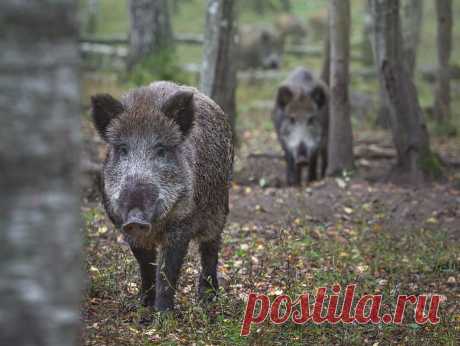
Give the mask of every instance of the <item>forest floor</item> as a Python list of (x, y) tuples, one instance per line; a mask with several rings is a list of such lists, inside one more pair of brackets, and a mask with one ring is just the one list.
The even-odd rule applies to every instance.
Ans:
[[(82, 211), (86, 221), (85, 232), (87, 288), (82, 310), (84, 345), (148, 345), (152, 344), (221, 345), (254, 344), (260, 345), (349, 344), (418, 344), (455, 345), (460, 335), (460, 170), (444, 166), (445, 177), (443, 181), (416, 188), (403, 187), (385, 183), (384, 178), (393, 160), (390, 138), (386, 132), (375, 130), (359, 131), (355, 136), (355, 152), (357, 169), (346, 176), (321, 180), (298, 188), (286, 187), (284, 181), (285, 169), (280, 150), (272, 129), (265, 125), (266, 115), (254, 111), (249, 119), (240, 123), (240, 143), (235, 166), (235, 176), (230, 195), (230, 211), (219, 262), (221, 290), (218, 300), (207, 308), (198, 304), (195, 293), (195, 281), (199, 271), (196, 247), (191, 246), (177, 293), (176, 313), (146, 326), (139, 322), (150, 311), (139, 306), (137, 297), (140, 280), (135, 260), (127, 246), (105, 216), (94, 186), (86, 190)], [(240, 330), (248, 292), (264, 293), (270, 296), (285, 293), (294, 298), (303, 293), (315, 294), (317, 287), (332, 287), (337, 282), (343, 287), (352, 283), (357, 284), (357, 296), (367, 293), (383, 294), (383, 305), (392, 312), (398, 294), (440, 294), (443, 298), (440, 310), (441, 323), (421, 325), (414, 323), (413, 309), (407, 309), (403, 325), (383, 324), (308, 324), (300, 326), (290, 322), (280, 326), (267, 322), (253, 326), (249, 337), (240, 337)], [(460, 154), (458, 138), (448, 140), (433, 138), (433, 146), (445, 161), (458, 165)], [(93, 132), (85, 128), (87, 143), (93, 143)], [(102, 146), (93, 146), (98, 148), (99, 156), (103, 151)]]

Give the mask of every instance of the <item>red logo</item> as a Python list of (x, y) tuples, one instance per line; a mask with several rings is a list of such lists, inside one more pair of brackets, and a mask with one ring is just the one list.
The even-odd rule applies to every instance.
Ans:
[(320, 287), (312, 300), (309, 293), (304, 293), (294, 300), (287, 295), (278, 295), (270, 303), (270, 298), (264, 294), (249, 293), (241, 330), (241, 336), (246, 336), (250, 334), (251, 324), (261, 324), (269, 316), (271, 322), (275, 324), (283, 324), (290, 320), (296, 324), (304, 324), (311, 322), (316, 324), (327, 323), (335, 324), (340, 323), (377, 324), (382, 322), (386, 324), (392, 323), (399, 324), (403, 322), (405, 310), (408, 304), (415, 306), (414, 321), (419, 324), (431, 323), (436, 325), (440, 320), (438, 312), (441, 301), (441, 295), (431, 295), (428, 311), (427, 313), (428, 295), (401, 295), (397, 296), (396, 308), (393, 314), (389, 313), (381, 315), (382, 295), (364, 295), (355, 300), (355, 293), (356, 285), (350, 284), (345, 288), (343, 302), (339, 308), (339, 298), (341, 291), (341, 286), (337, 284), (333, 286), (331, 295), (326, 295), (327, 287)]

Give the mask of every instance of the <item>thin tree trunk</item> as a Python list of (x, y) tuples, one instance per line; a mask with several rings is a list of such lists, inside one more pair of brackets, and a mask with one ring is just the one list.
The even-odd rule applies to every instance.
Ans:
[(438, 62), (438, 72), (435, 89), (435, 94), (434, 113), (437, 120), (441, 122), (450, 119), (450, 73), (449, 64), (452, 48), (452, 29), (453, 25), (452, 4), (452, 0), (436, 0), (437, 28), (437, 40)]
[(87, 6), (86, 31), (89, 34), (95, 34), (97, 29), (98, 19), (100, 12), (99, 0), (88, 0)]
[(345, 170), (351, 170), (353, 167), (353, 144), (348, 87), (349, 83), (350, 28), (350, 0), (330, 0), (329, 5), (329, 12), (330, 60), (330, 108), (328, 162), (327, 175), (334, 175), (338, 174)]
[(329, 34), (328, 32), (324, 41), (324, 50), (323, 63), (321, 73), (321, 78), (324, 83), (329, 86), (330, 78), (330, 60), (331, 62), (330, 55), (330, 41)]
[(0, 341), (0, 345), (76, 345), (78, 338), (80, 290), (81, 286), (80, 237), (78, 170), (78, 151), (80, 123), (79, 60), (76, 0), (50, 0), (18, 2), (14, 0), (1, 0), (0, 5), (0, 32), (4, 33), (0, 45), (0, 109)]
[(173, 36), (167, 0), (129, 0), (130, 28), (130, 55), (128, 65), (130, 69), (137, 63), (141, 61), (144, 57), (153, 53), (158, 54), (159, 51), (171, 49), (173, 46)]
[(236, 72), (237, 68), (235, 56), (237, 28), (237, 5), (235, 0), (208, 0), (206, 21), (206, 25), (203, 62), (200, 87), (202, 91), (220, 105), (229, 118), (235, 135), (235, 127), (236, 109), (235, 96), (237, 80), (236, 79)]
[(380, 30), (380, 29), (375, 22), (371, 9), (371, 0), (369, 0), (366, 10), (371, 18), (368, 18), (369, 32), (369, 41), (371, 42), (373, 54), (373, 58), (377, 72), (379, 83), (379, 103), (376, 120), (375, 122), (377, 126), (388, 130), (391, 126), (390, 121), (390, 108), (389, 103), (388, 96), (385, 89), (384, 81), (382, 75), (379, 71), (378, 63), (376, 63), (382, 59), (381, 55), (383, 51), (376, 48), (375, 38), (377, 34), (375, 30)]
[(416, 63), (417, 51), (420, 41), (422, 27), (423, 11), (423, 0), (401, 0), (402, 6), (402, 21), (401, 19), (404, 54), (404, 59), (407, 65), (407, 69), (412, 79), (413, 79), (416, 68)]
[(427, 176), (439, 173), (439, 166), (430, 149), (429, 139), (424, 117), (418, 102), (416, 87), (410, 77), (404, 58), (399, 10), (399, 0), (370, 0), (375, 27), (375, 48), (379, 52), (375, 55), (379, 58), (377, 64), (380, 77), (383, 81), (390, 108), (390, 119), (394, 142), (397, 153), (397, 164), (391, 177), (400, 182), (415, 184), (423, 182)]
[(365, 2), (363, 11), (364, 21), (362, 32), (361, 52), (361, 56), (363, 64), (370, 66), (374, 63), (374, 56), (372, 46), (372, 33), (373, 29), (372, 16), (370, 12), (369, 7), (367, 2)]

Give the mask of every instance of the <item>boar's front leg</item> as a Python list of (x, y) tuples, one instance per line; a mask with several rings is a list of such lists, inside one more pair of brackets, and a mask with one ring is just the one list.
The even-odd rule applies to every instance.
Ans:
[(328, 152), (327, 145), (323, 145), (321, 151), (321, 177), (325, 179), (326, 173), (328, 162)]
[(154, 308), (158, 311), (174, 310), (174, 297), (179, 276), (183, 261), (187, 251), (189, 240), (179, 238), (172, 241), (165, 245), (160, 249), (160, 253), (156, 277), (156, 296)]
[(199, 278), (198, 289), (198, 294), (200, 299), (204, 301), (212, 299), (215, 295), (218, 289), (217, 270), (218, 258), (218, 254), (220, 246), (220, 237), (217, 239), (209, 241), (201, 242), (199, 248), (201, 257), (201, 261), (202, 271)]
[(294, 157), (290, 153), (286, 153), (287, 169), (287, 183), (289, 186), (300, 185), (301, 181), (301, 170), (302, 170), (301, 166), (296, 164)]
[(156, 263), (156, 249), (146, 249), (138, 247), (130, 246), (133, 254), (138, 262), (140, 270), (142, 284), (141, 289), (141, 300), (144, 306), (154, 306), (155, 298), (155, 287)]
[(308, 180), (309, 182), (313, 181), (317, 179), (317, 169), (318, 153), (313, 153), (311, 157), (310, 156), (308, 171)]

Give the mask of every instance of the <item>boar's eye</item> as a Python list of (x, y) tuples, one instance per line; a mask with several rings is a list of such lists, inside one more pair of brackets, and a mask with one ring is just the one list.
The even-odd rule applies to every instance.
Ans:
[(163, 146), (158, 146), (156, 149), (156, 156), (162, 158), (166, 156), (166, 148)]
[(121, 145), (117, 145), (115, 148), (117, 152), (120, 156), (126, 156), (128, 153), (128, 146), (125, 144), (119, 144)]
[(315, 124), (316, 120), (316, 118), (314, 117), (310, 117), (309, 119), (308, 117), (307, 124), (309, 126), (313, 126)]

